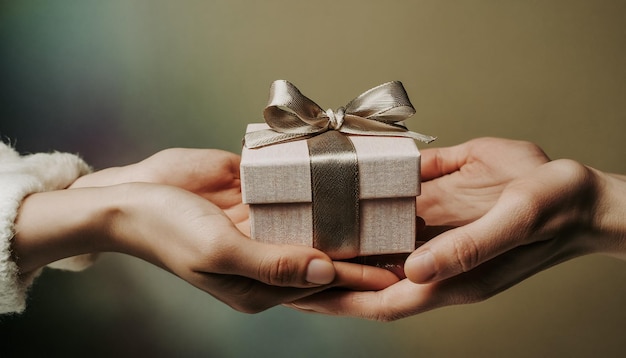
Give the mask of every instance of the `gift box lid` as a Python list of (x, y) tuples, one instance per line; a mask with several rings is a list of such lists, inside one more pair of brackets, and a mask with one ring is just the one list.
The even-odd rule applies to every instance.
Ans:
[[(311, 202), (311, 175), (309, 154), (306, 140), (298, 140), (254, 149), (243, 147), (241, 162), (241, 177), (242, 201), (247, 204), (294, 203)], [(350, 135), (349, 137), (354, 146), (358, 160), (359, 180), (359, 194), (361, 199), (390, 198), (418, 196), (420, 192), (420, 154), (414, 140), (409, 138)], [(248, 125), (247, 132), (270, 128), (265, 123), (254, 123)]]

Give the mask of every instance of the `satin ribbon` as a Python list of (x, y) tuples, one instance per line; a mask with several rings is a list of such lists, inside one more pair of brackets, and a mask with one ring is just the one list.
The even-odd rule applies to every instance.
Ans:
[(401, 122), (416, 113), (402, 85), (399, 81), (385, 83), (363, 93), (336, 111), (329, 110), (325, 111), (313, 101), (303, 95), (293, 84), (283, 80), (279, 80), (272, 83), (269, 103), (264, 111), (265, 122), (272, 128), (248, 133), (244, 136), (244, 145), (251, 149), (294, 140), (307, 139), (310, 159), (312, 200), (313, 236), (313, 246), (325, 252), (335, 259), (353, 258), (360, 253), (360, 217), (358, 160), (352, 142), (343, 134), (408, 137), (428, 143), (436, 138), (409, 131)]
[(344, 135), (336, 131), (329, 131), (307, 139), (310, 160), (311, 176), (313, 247), (325, 252), (334, 259), (344, 259), (356, 257), (360, 251), (360, 211), (359, 178), (357, 155), (352, 142)]
[(335, 111), (329, 110), (325, 111), (317, 104), (305, 96), (290, 82), (283, 80), (277, 80), (271, 84), (269, 102), (264, 111), (264, 119), (271, 129), (250, 132), (244, 136), (244, 145), (249, 148), (256, 148), (289, 141), (309, 138), (331, 130), (336, 130), (343, 133), (355, 135), (389, 136), (408, 137), (427, 143), (431, 142), (437, 138), (431, 136), (409, 131), (402, 122), (413, 115), (415, 111), (401, 82), (395, 81), (384, 83), (363, 93), (348, 103), (345, 107), (341, 107)]

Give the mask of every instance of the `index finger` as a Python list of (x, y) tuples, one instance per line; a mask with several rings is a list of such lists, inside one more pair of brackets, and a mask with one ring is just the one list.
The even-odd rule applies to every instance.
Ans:
[(421, 176), (423, 181), (428, 181), (459, 170), (466, 162), (467, 158), (467, 151), (463, 144), (452, 146), (453, 147), (430, 148), (421, 150)]
[(436, 301), (432, 299), (433, 284), (422, 285), (413, 283), (407, 279), (405, 279), (381, 291), (325, 291), (293, 302), (290, 306), (301, 311), (331, 315), (355, 317), (380, 321), (391, 321), (406, 317), (435, 308)]
[(276, 305), (294, 301), (317, 293), (332, 287), (339, 287), (354, 290), (378, 290), (388, 287), (398, 281), (397, 277), (392, 273), (386, 270), (374, 267), (342, 262), (334, 262), (337, 274), (335, 280), (329, 285), (307, 288), (282, 287), (274, 286), (242, 276), (211, 274), (200, 274), (197, 279), (198, 287), (210, 293), (215, 297), (238, 311), (252, 313), (260, 312)]

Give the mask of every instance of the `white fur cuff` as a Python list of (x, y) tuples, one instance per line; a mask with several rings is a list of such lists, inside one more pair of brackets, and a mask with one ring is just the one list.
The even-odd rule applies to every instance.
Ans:
[[(90, 172), (89, 166), (77, 156), (65, 153), (36, 154), (25, 156), (21, 156), (13, 149), (0, 141), (0, 313), (17, 312), (23, 311), (25, 307), (26, 291), (41, 270), (25, 275), (20, 274), (11, 254), (11, 240), (14, 234), (14, 224), (21, 201), (29, 194), (66, 188), (77, 178)], [(84, 263), (91, 260), (84, 256), (62, 260), (55, 266), (67, 269), (80, 269), (89, 265)]]

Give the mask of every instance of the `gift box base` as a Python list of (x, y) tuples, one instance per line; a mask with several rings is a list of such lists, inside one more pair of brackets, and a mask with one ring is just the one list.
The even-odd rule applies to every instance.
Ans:
[[(358, 256), (362, 256), (410, 252), (415, 249), (416, 213), (414, 196), (405, 198), (388, 198), (360, 200), (360, 248)], [(311, 203), (281, 203), (277, 204), (250, 204), (251, 237), (262, 242), (285, 244), (295, 244), (313, 246), (313, 233), (312, 207)], [(335, 254), (333, 259), (346, 259), (352, 257), (343, 257)]]

